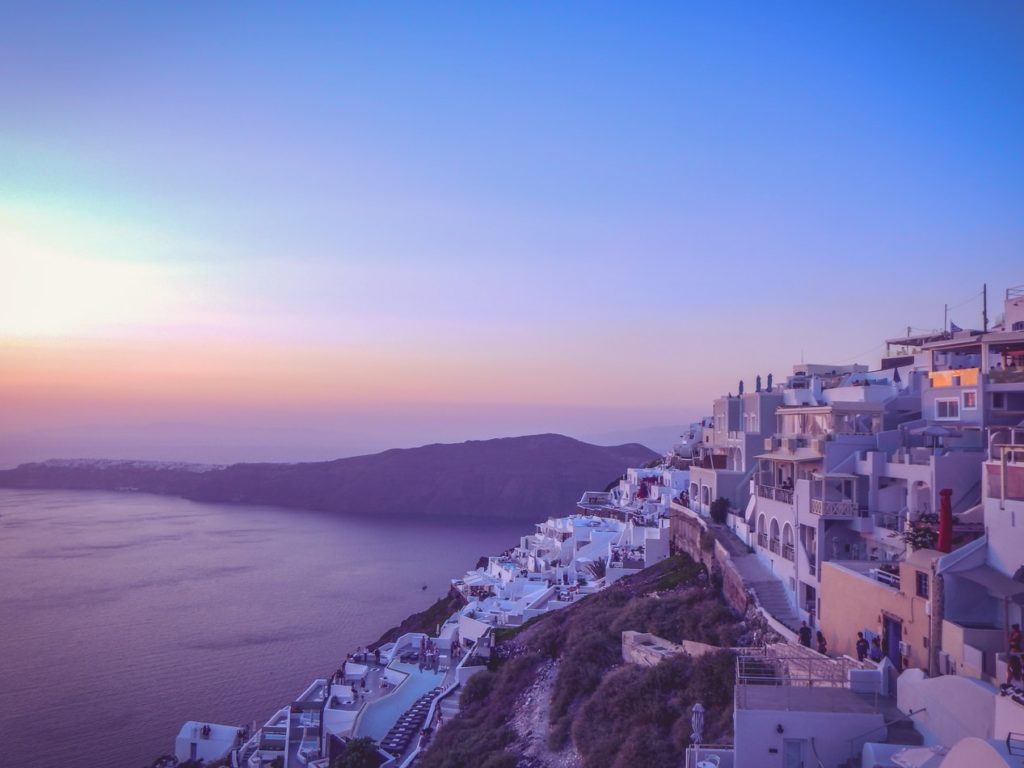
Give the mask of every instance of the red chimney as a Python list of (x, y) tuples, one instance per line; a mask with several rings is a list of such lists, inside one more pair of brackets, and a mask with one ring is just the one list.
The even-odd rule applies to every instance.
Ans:
[(937, 550), (944, 553), (949, 553), (952, 549), (953, 517), (951, 501), (952, 489), (942, 489), (940, 492), (940, 513)]

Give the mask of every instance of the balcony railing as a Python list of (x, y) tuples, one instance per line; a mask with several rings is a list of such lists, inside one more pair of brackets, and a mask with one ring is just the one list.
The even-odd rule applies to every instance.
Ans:
[(758, 545), (762, 548), (768, 548), (768, 538), (766, 533), (758, 533), (757, 539)]
[(780, 554), (780, 550), (781, 548), (779, 539), (771, 539), (769, 547), (770, 551), (775, 554)]
[(795, 561), (795, 553), (793, 544), (785, 543), (782, 547), (782, 556), (786, 559), (790, 561)]
[(810, 501), (810, 511), (814, 514), (823, 517), (841, 517), (852, 518), (857, 516), (858, 512), (857, 507), (853, 501), (848, 499), (836, 500), (812, 499)]
[(808, 554), (807, 558), (808, 562), (809, 573), (811, 576), (815, 576), (817, 571), (816, 564), (816, 556), (814, 555)]
[(879, 568), (874, 568), (869, 571), (869, 575), (877, 581), (895, 588), (898, 590), (901, 584), (900, 573), (892, 573), (886, 570)]
[(875, 525), (896, 532), (902, 533), (905, 527), (905, 513), (901, 512), (876, 512), (874, 516)]
[(770, 499), (789, 504), (792, 504), (793, 494), (792, 489), (766, 485), (758, 484), (756, 492), (759, 497)]

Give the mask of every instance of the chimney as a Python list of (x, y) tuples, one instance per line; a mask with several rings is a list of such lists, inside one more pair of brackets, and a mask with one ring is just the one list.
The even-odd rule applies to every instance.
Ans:
[(944, 553), (949, 553), (952, 549), (953, 519), (951, 500), (952, 490), (947, 488), (940, 491), (940, 514), (937, 550)]

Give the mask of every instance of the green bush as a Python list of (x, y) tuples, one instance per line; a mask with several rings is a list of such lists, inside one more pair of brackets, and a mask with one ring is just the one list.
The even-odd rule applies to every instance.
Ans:
[(722, 524), (726, 522), (728, 513), (731, 505), (729, 500), (724, 497), (719, 497), (710, 504), (710, 514), (711, 518), (715, 523)]
[(368, 737), (358, 737), (350, 740), (346, 743), (344, 753), (334, 762), (334, 768), (376, 768), (381, 764), (382, 760), (372, 739)]
[(485, 670), (474, 674), (464, 685), (461, 699), (462, 705), (468, 705), (484, 699), (488, 696), (493, 686), (496, 675), (496, 673)]

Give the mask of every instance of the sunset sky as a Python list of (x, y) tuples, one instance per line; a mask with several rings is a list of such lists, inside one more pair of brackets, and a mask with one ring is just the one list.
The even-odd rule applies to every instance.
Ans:
[(0, 31), (0, 466), (50, 456), (123, 456), (207, 460), (327, 458), (395, 446), (545, 431), (595, 438), (690, 421), (709, 410), (710, 399), (761, 373), (782, 376), (798, 360), (877, 363), (884, 337), (942, 325), (944, 302), (959, 325), (979, 325), (981, 284), (988, 281), (994, 315), (1005, 287), (1024, 283), (1024, 6), (1015, 3), (695, 4), (665, 3), (355, 4), (31, 3), (5, 8)]

